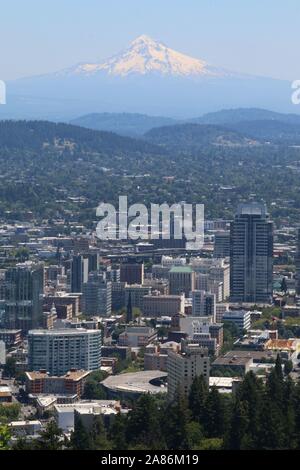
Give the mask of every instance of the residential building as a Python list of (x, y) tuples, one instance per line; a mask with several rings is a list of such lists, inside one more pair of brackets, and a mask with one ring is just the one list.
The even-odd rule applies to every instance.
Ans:
[(61, 328), (63, 329), (45, 330), (31, 330), (28, 334), (28, 365), (30, 371), (35, 371), (46, 370), (51, 375), (56, 375), (60, 376), (65, 374), (72, 369), (87, 370), (96, 370), (100, 368), (101, 364), (101, 330), (95, 329), (91, 330), (80, 328)]
[(83, 393), (85, 383), (90, 371), (82, 370), (72, 370), (61, 376), (51, 376), (44, 370), (39, 371), (25, 372), (26, 380), (25, 385), (27, 394), (65, 394), (76, 395), (80, 398)]
[(167, 367), (168, 373), (168, 396), (171, 401), (174, 398), (178, 390), (179, 390), (187, 396), (189, 394), (190, 388), (196, 376), (204, 375), (203, 376), (209, 385), (210, 365), (210, 360), (208, 354), (208, 350), (199, 346), (199, 344), (191, 343), (187, 340), (182, 340), (181, 345), (181, 349), (179, 352), (171, 351), (168, 352), (168, 363)]

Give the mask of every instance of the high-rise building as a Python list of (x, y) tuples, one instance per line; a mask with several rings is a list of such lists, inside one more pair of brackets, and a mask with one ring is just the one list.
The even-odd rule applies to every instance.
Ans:
[(124, 290), (125, 292), (125, 308), (128, 304), (129, 298), (129, 294), (131, 297), (131, 302), (132, 308), (137, 308), (142, 310), (143, 306), (143, 300), (144, 296), (149, 295), (150, 295), (151, 291), (151, 287), (149, 286), (144, 286), (137, 284), (135, 285), (131, 285), (125, 286)]
[(167, 371), (168, 371), (168, 396), (171, 401), (175, 397), (177, 392), (180, 391), (187, 396), (190, 390), (190, 388), (196, 376), (204, 375), (203, 376), (209, 385), (210, 361), (207, 349), (199, 346), (199, 344), (191, 343), (187, 340), (182, 340), (181, 345), (181, 352), (168, 351)]
[(95, 273), (91, 273), (88, 278), (88, 282), (83, 284), (82, 290), (83, 294), (83, 312), (88, 315), (99, 315), (108, 317), (111, 315), (112, 307), (112, 285), (111, 281), (107, 281), (102, 274)]
[(214, 246), (214, 258), (225, 258), (230, 256), (230, 231), (224, 231), (226, 230), (222, 231), (219, 231), (215, 233)]
[(196, 290), (192, 292), (192, 315), (201, 317), (210, 316), (212, 317), (214, 322), (216, 321), (216, 298), (215, 294), (210, 293), (200, 290)]
[(0, 340), (0, 365), (4, 365), (6, 362), (6, 346), (4, 342)]
[(88, 278), (88, 269), (89, 259), (81, 255), (74, 255), (71, 262), (71, 292), (77, 293), (81, 293), (82, 291), (83, 284), (87, 282)]
[(251, 202), (251, 203), (239, 205), (237, 213), (234, 220), (231, 224), (230, 233), (230, 299), (234, 302), (270, 302), (272, 298), (273, 268), (273, 223), (270, 221), (265, 204)]
[(226, 259), (206, 258), (195, 258), (191, 260), (191, 265), (195, 273), (195, 288), (201, 290), (205, 290), (216, 293), (216, 282), (223, 284), (222, 289), (222, 299), (219, 299), (217, 294), (216, 297), (216, 301), (222, 301), (229, 297), (230, 291), (230, 265)]
[(131, 262), (127, 262), (129, 263), (125, 263), (121, 264), (120, 269), (120, 280), (121, 282), (125, 282), (128, 284), (143, 284), (144, 280), (144, 265), (143, 263)]
[(62, 328), (64, 329), (42, 330), (31, 330), (28, 334), (28, 365), (30, 371), (35, 371), (46, 370), (51, 375), (63, 375), (72, 369), (89, 370), (96, 370), (100, 368), (101, 364), (101, 330), (95, 329), (91, 330), (80, 328)]
[(190, 292), (194, 290), (195, 278), (195, 274), (190, 266), (175, 266), (170, 269), (169, 274), (169, 293), (172, 295), (179, 295), (183, 293), (189, 298)]
[(29, 329), (37, 327), (41, 325), (43, 308), (42, 309), (44, 286), (44, 268), (42, 264), (23, 263), (7, 270), (5, 274), (5, 307), (4, 324), (6, 328), (15, 329), (20, 329), (26, 333)]

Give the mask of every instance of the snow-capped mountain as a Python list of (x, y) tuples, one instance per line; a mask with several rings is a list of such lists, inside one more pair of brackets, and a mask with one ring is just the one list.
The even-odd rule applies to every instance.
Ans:
[(223, 72), (209, 66), (205, 61), (191, 57), (176, 51), (157, 41), (145, 35), (141, 35), (132, 42), (128, 48), (101, 63), (84, 63), (65, 70), (59, 73), (65, 74), (92, 75), (105, 71), (109, 75), (126, 77), (131, 74), (139, 74), (143, 75), (151, 73), (157, 73), (163, 75), (169, 75), (185, 77), (192, 75), (197, 76), (221, 76)]
[(70, 120), (84, 114), (109, 112), (120, 113), (136, 113), (184, 118), (198, 116), (204, 113), (228, 108), (255, 107), (264, 108), (284, 112), (297, 112), (291, 102), (291, 88), (289, 82), (260, 77), (251, 76), (226, 70), (210, 65), (206, 61), (180, 53), (147, 36), (143, 35), (134, 40), (127, 48), (110, 58), (93, 63), (84, 62), (57, 72), (16, 80), (7, 84), (7, 105), (0, 107), (0, 118), (44, 118), (58, 120)]

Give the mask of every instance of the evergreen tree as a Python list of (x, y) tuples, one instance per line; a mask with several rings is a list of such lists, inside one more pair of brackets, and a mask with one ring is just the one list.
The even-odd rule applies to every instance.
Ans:
[(57, 426), (56, 422), (52, 419), (47, 425), (46, 429), (40, 433), (40, 438), (36, 442), (36, 446), (37, 450), (62, 450), (65, 443), (62, 430)]
[(223, 436), (224, 430), (224, 408), (223, 404), (222, 399), (216, 387), (214, 385), (208, 395), (207, 399), (205, 403), (206, 407), (204, 414), (205, 418), (203, 423), (204, 431), (207, 437), (211, 438), (215, 437), (219, 437)]
[(189, 407), (191, 411), (193, 420), (194, 420), (202, 424), (205, 416), (206, 401), (208, 396), (208, 386), (204, 377), (201, 374), (200, 376), (196, 376), (191, 386), (189, 396)]
[(188, 425), (191, 420), (191, 413), (188, 407), (188, 402), (186, 398), (182, 393), (178, 392), (174, 400), (170, 403), (168, 405), (165, 411), (164, 422), (164, 434), (168, 449), (180, 450), (183, 449), (189, 449), (189, 438), (187, 435)]
[(74, 430), (72, 434), (71, 435), (70, 443), (70, 447), (75, 450), (87, 450), (91, 449), (92, 445), (92, 440), (87, 431), (83, 425), (82, 421), (78, 413), (75, 413), (74, 422)]
[(246, 432), (248, 437), (247, 436), (248, 447), (254, 449), (256, 446), (257, 437), (259, 422), (259, 413), (260, 409), (263, 390), (263, 386), (261, 381), (259, 381), (253, 372), (250, 372), (245, 375), (244, 379), (240, 385), (237, 392), (237, 396), (239, 400), (243, 403), (244, 410), (247, 415), (247, 420), (248, 424)]
[(247, 413), (243, 404), (237, 397), (232, 408), (232, 410), (230, 426), (226, 441), (226, 447), (233, 450), (238, 450), (242, 449), (247, 448), (248, 441), (248, 437), (246, 433), (248, 426), (248, 420)]
[(109, 435), (110, 439), (113, 443), (113, 448), (116, 450), (126, 450), (127, 448), (126, 431), (126, 426), (127, 420), (126, 416), (125, 416), (120, 413), (118, 413), (114, 419), (109, 431)]
[(297, 413), (297, 407), (296, 388), (295, 384), (291, 378), (287, 376), (284, 386), (284, 395), (285, 399), (284, 406), (284, 412), (283, 412), (285, 428), (285, 448), (290, 449), (297, 449), (297, 433), (296, 429)]
[(149, 395), (142, 395), (137, 402), (133, 410), (129, 413), (126, 434), (131, 440), (134, 443), (144, 444), (147, 448), (154, 449), (159, 449), (163, 448), (163, 443), (162, 436), (160, 431), (161, 417), (154, 398)]
[(107, 450), (111, 449), (112, 445), (107, 438), (107, 433), (101, 416), (102, 415), (94, 417), (94, 419), (92, 433), (91, 437), (92, 445), (92, 449), (97, 450)]
[(258, 449), (283, 449), (285, 444), (286, 437), (285, 435), (284, 416), (280, 408), (276, 402), (275, 398), (271, 400), (268, 393), (266, 393), (263, 399), (262, 404), (260, 411), (259, 428), (257, 446)]
[(282, 368), (282, 363), (279, 354), (278, 354), (276, 359), (275, 366), (271, 371), (267, 378), (266, 389), (267, 393), (271, 402), (276, 402), (277, 406), (281, 409), (283, 408), (284, 400), (284, 380)]

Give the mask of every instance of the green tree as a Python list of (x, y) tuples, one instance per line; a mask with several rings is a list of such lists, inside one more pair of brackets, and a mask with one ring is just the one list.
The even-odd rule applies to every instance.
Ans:
[(163, 441), (161, 433), (160, 418), (160, 414), (154, 399), (149, 395), (142, 395), (138, 400), (134, 409), (128, 414), (127, 433), (126, 435), (130, 437), (133, 443), (138, 443), (146, 445), (148, 447), (146, 448), (159, 449), (163, 448)]
[(108, 441), (107, 434), (103, 421), (101, 414), (100, 416), (95, 416), (94, 419), (92, 433), (92, 449), (97, 450), (107, 450), (111, 449), (112, 445), (112, 443)]
[(54, 420), (51, 420), (47, 425), (46, 430), (42, 431), (39, 437), (36, 442), (36, 448), (39, 450), (62, 450), (65, 443), (64, 441), (63, 434), (62, 430), (59, 428)]
[(16, 359), (11, 357), (8, 357), (6, 361), (6, 363), (3, 368), (3, 374), (5, 377), (9, 377), (11, 378), (16, 376)]
[(293, 362), (291, 360), (287, 360), (284, 364), (284, 371), (285, 375), (288, 375), (293, 369)]
[(89, 434), (84, 426), (80, 417), (77, 412), (76, 414), (75, 412), (74, 421), (74, 430), (71, 435), (70, 442), (70, 447), (74, 450), (88, 450), (92, 448), (92, 440)]
[(180, 450), (183, 449), (189, 449), (189, 440), (187, 434), (187, 427), (191, 420), (191, 413), (188, 407), (188, 402), (185, 396), (179, 391), (178, 391), (173, 401), (169, 403), (165, 410), (163, 419), (164, 425), (164, 434), (168, 449)]
[(9, 443), (11, 436), (8, 426), (3, 424), (0, 424), (0, 450), (8, 450), (9, 448)]
[(186, 423), (186, 435), (187, 445), (188, 449), (197, 449), (203, 437), (203, 434), (201, 426), (198, 422), (194, 421), (193, 421)]
[(114, 419), (110, 428), (109, 433), (110, 440), (113, 442), (113, 448), (116, 450), (127, 450), (126, 429), (127, 420), (126, 416), (125, 416), (120, 413), (118, 413)]
[(233, 450), (237, 450), (244, 449), (247, 445), (247, 437), (246, 433), (248, 425), (248, 420), (247, 413), (243, 404), (237, 397), (233, 406), (229, 431), (227, 437), (227, 443), (226, 447)]
[(208, 395), (206, 402), (206, 407), (204, 415), (205, 416), (204, 425), (204, 429), (205, 433), (209, 438), (220, 437), (224, 434), (224, 418), (225, 414), (222, 399), (216, 387), (214, 385)]
[(189, 407), (192, 414), (192, 418), (196, 421), (200, 423), (204, 420), (206, 406), (206, 402), (208, 395), (208, 386), (204, 377), (201, 374), (200, 376), (196, 376), (191, 386), (189, 396)]

